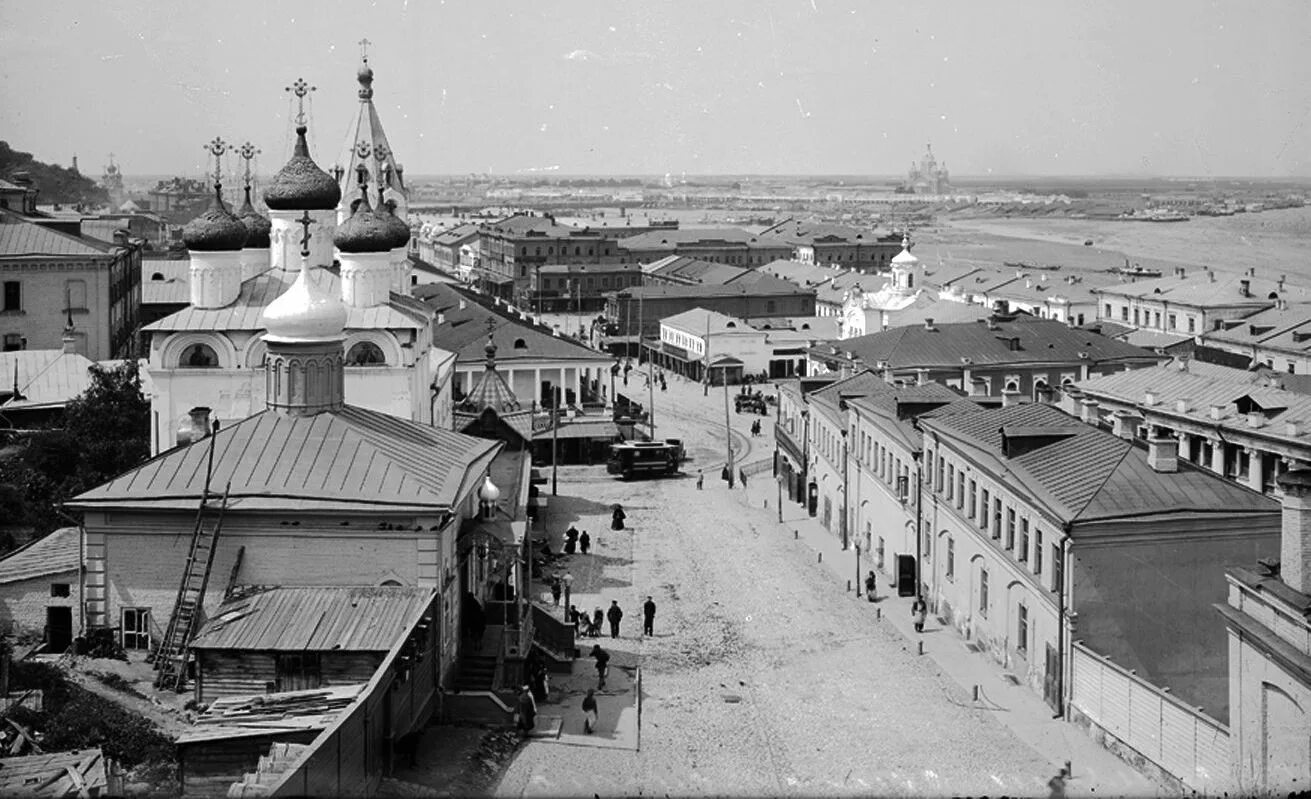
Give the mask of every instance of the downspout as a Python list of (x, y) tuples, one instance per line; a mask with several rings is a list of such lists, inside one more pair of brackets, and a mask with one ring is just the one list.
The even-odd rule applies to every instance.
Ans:
[(1071, 526), (1067, 520), (1062, 527), (1064, 535), (1061, 541), (1061, 582), (1058, 593), (1058, 667), (1057, 671), (1059, 681), (1056, 694), (1057, 708), (1052, 718), (1061, 718), (1065, 716), (1066, 710), (1065, 694), (1067, 685), (1066, 674), (1067, 661), (1066, 656), (1067, 620), (1068, 609), (1066, 599), (1067, 586), (1071, 583), (1070, 577), (1071, 571), (1068, 556)]

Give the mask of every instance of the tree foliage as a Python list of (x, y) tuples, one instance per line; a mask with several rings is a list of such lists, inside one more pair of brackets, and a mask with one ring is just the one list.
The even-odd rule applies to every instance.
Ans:
[[(92, 385), (66, 406), (61, 426), (26, 434), (12, 456), (0, 462), (0, 519), (9, 520), (13, 528), (31, 528), (34, 535), (41, 536), (67, 523), (55, 510), (65, 500), (103, 483), (142, 461), (149, 453), (148, 435), (149, 403), (142, 392), (138, 365), (132, 360), (115, 367), (91, 366)], [(26, 542), (0, 539), (0, 552)]]
[(99, 205), (109, 201), (107, 192), (94, 181), (69, 168), (46, 164), (34, 159), (31, 153), (15, 150), (5, 141), (0, 141), (0, 176), (10, 178), (15, 172), (28, 172), (39, 191), (38, 202)]

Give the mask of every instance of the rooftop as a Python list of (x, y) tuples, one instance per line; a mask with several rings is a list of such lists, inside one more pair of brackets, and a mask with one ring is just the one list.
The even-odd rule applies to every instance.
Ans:
[(7, 410), (61, 407), (88, 389), (92, 382), (90, 370), (96, 364), (79, 353), (67, 353), (60, 350), (18, 350), (0, 353), (0, 394), (9, 394), (16, 382), (23, 399), (19, 400), (12, 397), (0, 404), (0, 409)]
[(69, 501), (67, 506), (80, 510), (115, 507), (194, 510), (206, 484), (206, 458), (212, 440), (214, 449), (211, 487), (230, 485), (228, 511), (256, 510), (379, 513), (426, 513), (447, 511), (471, 489), (470, 483), (502, 443), (463, 435), (349, 405), (340, 410), (309, 416), (290, 416), (266, 410), (229, 426), (210, 437), (171, 449)]
[(77, 571), (82, 565), (80, 529), (76, 527), (64, 527), (31, 542), (0, 559), (0, 584), (16, 582), (39, 577)]
[(196, 719), (193, 727), (178, 736), (177, 743), (183, 746), (211, 741), (301, 731), (321, 730), (330, 725), (352, 706), (368, 685), (362, 683), (324, 687), (320, 689), (215, 698)]
[(430, 311), (440, 315), (433, 327), (433, 344), (443, 349), (455, 352), (459, 363), (485, 362), (489, 330), (487, 322), (492, 321), (491, 339), (497, 348), (496, 363), (513, 364), (517, 362), (551, 360), (586, 360), (609, 363), (613, 360), (610, 356), (591, 349), (572, 339), (554, 334), (536, 325), (509, 318), (500, 308), (487, 306), (446, 284), (429, 284), (415, 288), (415, 295)]
[(922, 419), (921, 426), (974, 453), (993, 474), (1010, 474), (1012, 487), (1030, 493), (1031, 499), (1061, 524), (1189, 514), (1279, 515), (1278, 502), (1180, 460), (1176, 473), (1158, 472), (1147, 465), (1146, 452), (1130, 442), (1088, 425), (1047, 404), (1032, 403)]
[(650, 299), (671, 298), (770, 295), (814, 295), (814, 289), (804, 289), (788, 282), (780, 280), (776, 283), (767, 283), (751, 284), (734, 282), (726, 285), (652, 285), (627, 288), (617, 292), (612, 292), (612, 296)]
[(1274, 300), (1292, 291), (1293, 287), (1280, 280), (1260, 278), (1247, 274), (1237, 275), (1200, 270), (1194, 270), (1185, 274), (1107, 285), (1097, 290), (1102, 294), (1143, 299), (1158, 298), (1172, 303), (1200, 307), (1220, 307), (1249, 306), (1255, 309), (1274, 304)]
[(79, 750), (0, 758), (0, 795), (15, 797), (50, 797), (101, 796), (108, 790), (108, 784), (106, 760), (100, 747)]
[(662, 326), (670, 327), (695, 336), (703, 336), (707, 333), (713, 334), (734, 332), (739, 333), (752, 333), (757, 332), (743, 320), (714, 311), (700, 308), (695, 308), (660, 320)]
[(115, 246), (92, 238), (74, 235), (29, 221), (12, 212), (0, 210), (0, 257), (32, 257), (67, 256), (90, 257), (112, 255), (117, 251)]

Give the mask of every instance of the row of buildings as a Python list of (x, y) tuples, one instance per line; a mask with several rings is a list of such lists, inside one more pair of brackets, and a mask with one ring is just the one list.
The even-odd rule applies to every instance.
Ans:
[(1119, 749), (1192, 791), (1282, 791), (1311, 775), (1306, 704), (1311, 698), (1305, 568), (1309, 447), (1300, 421), (1307, 401), (1271, 370), (1248, 371), (1185, 360), (1162, 362), (1161, 355), (1052, 321), (1020, 317), (935, 327), (902, 327), (857, 339), (860, 355), (812, 347), (813, 376), (779, 383), (776, 466), (784, 491), (904, 594), (924, 596), (936, 617), (959, 633), (968, 648), (989, 654), (1009, 678), (1038, 692), (1056, 712), (1113, 740)]

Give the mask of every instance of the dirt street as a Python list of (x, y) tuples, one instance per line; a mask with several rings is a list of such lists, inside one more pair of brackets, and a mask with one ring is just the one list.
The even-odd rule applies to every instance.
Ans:
[[(501, 780), (498, 796), (717, 794), (749, 795), (900, 794), (1045, 795), (1051, 765), (939, 675), (931, 662), (908, 651), (904, 638), (873, 620), (871, 606), (847, 593), (776, 520), (776, 508), (746, 507), (741, 489), (730, 490), (718, 477), (724, 453), (722, 388), (703, 398), (701, 388), (671, 377), (665, 393), (656, 388), (657, 437), (682, 437), (692, 456), (680, 478), (620, 482), (597, 467), (560, 469), (559, 500), (547, 522), (553, 532), (572, 524), (594, 532), (594, 555), (572, 557), (575, 602), (580, 608), (605, 607), (617, 599), (626, 611), (622, 638), (603, 644), (644, 669), (640, 751), (574, 746), (535, 740), (524, 746)], [(747, 463), (773, 454), (772, 440), (748, 435), (753, 416), (730, 413), (740, 452), (748, 443)], [(641, 639), (641, 603), (649, 593), (658, 604), (654, 638)], [(609, 507), (622, 502), (631, 530), (609, 531)], [(695, 489), (697, 468), (706, 468), (705, 491)], [(630, 395), (646, 400), (640, 377)]]

